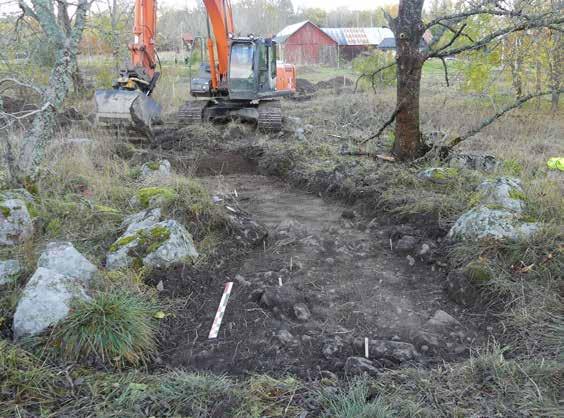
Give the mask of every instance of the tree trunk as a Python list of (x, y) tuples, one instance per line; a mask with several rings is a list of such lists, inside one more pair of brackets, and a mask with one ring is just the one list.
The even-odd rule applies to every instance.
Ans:
[[(564, 46), (562, 42), (562, 36), (561, 31), (552, 29), (551, 32), (552, 47), (549, 54), (550, 76), (550, 86), (552, 91), (551, 102), (551, 109), (554, 113), (558, 111), (559, 103), (559, 92), (561, 79), (562, 53), (562, 49)], [(551, 0), (551, 5), (554, 12), (559, 13), (562, 8), (562, 0)]]
[(396, 42), (397, 84), (397, 112), (395, 130), (395, 141), (392, 152), (400, 159), (409, 160), (417, 158), (423, 151), (420, 128), (419, 110), (420, 104), (419, 100), (422, 69), (425, 59), (419, 48), (424, 29), (422, 18), (422, 12), (423, 0), (401, 0), (399, 6), (398, 17), (394, 19), (388, 19), (395, 36)]
[(14, 176), (21, 182), (26, 178), (35, 176), (40, 163), (43, 158), (47, 144), (53, 138), (56, 122), (56, 112), (62, 108), (63, 102), (69, 91), (73, 83), (72, 76), (74, 73), (74, 65), (71, 51), (68, 48), (58, 52), (58, 56), (50, 76), (48, 89), (45, 94), (44, 103), (50, 103), (50, 106), (35, 116), (31, 126), (26, 132), (23, 138), (21, 149), (18, 156), (15, 167), (16, 171)]
[[(535, 92), (538, 94), (541, 92), (542, 86), (542, 64), (537, 54), (537, 56), (535, 60), (536, 80)], [(537, 110), (539, 110), (541, 105), (541, 99), (540, 95), (537, 99)]]
[(522, 70), (523, 58), (521, 48), (521, 42), (519, 38), (515, 37), (512, 47), (512, 52), (510, 62), (510, 66), (512, 78), (512, 85), (515, 93), (516, 99), (520, 99), (523, 95), (523, 91)]

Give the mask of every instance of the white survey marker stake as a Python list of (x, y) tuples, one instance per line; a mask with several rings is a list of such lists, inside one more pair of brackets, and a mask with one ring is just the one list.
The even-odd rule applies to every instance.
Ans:
[(211, 339), (217, 338), (222, 321), (226, 308), (229, 297), (233, 286), (233, 282), (227, 282), (225, 285), (223, 294), (215, 316), (208, 338)]

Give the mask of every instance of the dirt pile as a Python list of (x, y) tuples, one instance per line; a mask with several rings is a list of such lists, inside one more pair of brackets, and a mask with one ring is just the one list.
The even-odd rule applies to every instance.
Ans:
[(338, 76), (327, 80), (321, 81), (315, 84), (315, 90), (324, 89), (334, 89), (346, 87), (350, 87), (354, 86), (354, 82), (346, 77), (344, 76)]
[(301, 78), (297, 78), (296, 80), (297, 92), (301, 94), (309, 94), (313, 93), (317, 90), (315, 85), (308, 80), (306, 79)]

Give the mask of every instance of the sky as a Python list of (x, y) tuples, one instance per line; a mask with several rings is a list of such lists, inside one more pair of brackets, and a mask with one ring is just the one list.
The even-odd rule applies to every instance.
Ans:
[[(322, 8), (327, 10), (331, 10), (343, 7), (347, 7), (351, 10), (373, 10), (378, 8), (385, 4), (395, 3), (393, 0), (312, 0), (291, 0), (295, 8), (311, 8), (309, 7)], [(156, 0), (165, 5), (176, 8), (193, 7), (198, 0)], [(233, 4), (237, 2), (237, 0), (232, 0)]]

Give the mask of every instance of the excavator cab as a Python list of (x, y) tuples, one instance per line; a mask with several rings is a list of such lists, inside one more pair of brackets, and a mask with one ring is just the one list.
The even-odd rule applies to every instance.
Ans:
[(228, 83), (229, 98), (233, 100), (254, 100), (264, 95), (272, 95), (276, 88), (276, 45), (271, 39), (251, 39), (240, 39), (232, 41), (229, 66)]

